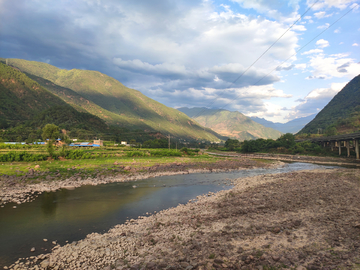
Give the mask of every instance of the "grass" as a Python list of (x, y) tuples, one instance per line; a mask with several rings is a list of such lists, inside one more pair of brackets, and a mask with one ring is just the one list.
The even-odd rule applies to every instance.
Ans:
[[(31, 162), (0, 162), (0, 176), (3, 174), (21, 176), (25, 175), (30, 169), (34, 169), (39, 172), (47, 172), (43, 177), (42, 175), (32, 178), (27, 178), (27, 181), (32, 181), (35, 179), (40, 179), (45, 178), (46, 175), (55, 175), (59, 173), (61, 174), (61, 178), (67, 178), (75, 175), (85, 177), (93, 177), (100, 172), (103, 174), (110, 174), (121, 166), (130, 166), (133, 168), (137, 169), (149, 167), (156, 165), (161, 165), (173, 163), (180, 163), (184, 164), (189, 163), (216, 162), (219, 158), (206, 155), (173, 157), (155, 157), (151, 156), (137, 157), (127, 157), (121, 149), (117, 151), (109, 151), (99, 148), (101, 149), (88, 150), (92, 153), (100, 153), (110, 157), (98, 157), (94, 159), (79, 159), (73, 160), (69, 159), (63, 160), (51, 160)], [(39, 168), (35, 169), (36, 164), (40, 166)], [(126, 171), (122, 171), (122, 173), (127, 173)]]

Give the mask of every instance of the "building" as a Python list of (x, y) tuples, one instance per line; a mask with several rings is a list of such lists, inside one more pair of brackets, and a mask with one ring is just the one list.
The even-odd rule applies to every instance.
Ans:
[(100, 147), (100, 145), (88, 142), (80, 142), (78, 143), (72, 143), (68, 146), (79, 147)]
[(99, 145), (99, 146), (103, 146), (103, 141), (99, 139), (100, 140), (94, 140), (93, 143)]

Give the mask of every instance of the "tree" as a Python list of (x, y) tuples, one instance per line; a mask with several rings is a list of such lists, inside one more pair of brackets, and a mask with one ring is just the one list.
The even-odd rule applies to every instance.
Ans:
[(287, 149), (294, 147), (296, 143), (295, 142), (295, 137), (294, 135), (290, 133), (286, 133), (276, 140), (280, 143), (281, 146), (286, 148)]
[(240, 143), (239, 142), (239, 141), (235, 139), (230, 139), (229, 137), (225, 143), (225, 148), (227, 148), (227, 150), (232, 151), (236, 148), (238, 148)]
[(59, 127), (53, 124), (47, 124), (42, 130), (42, 136), (43, 140), (47, 140), (48, 139), (52, 141), (53, 141), (57, 138), (58, 138), (60, 133), (59, 132)]
[(46, 124), (42, 131), (42, 137), (44, 140), (48, 140), (47, 146), (47, 150), (50, 156), (51, 157), (52, 157), (54, 153), (54, 149), (53, 144), (54, 140), (59, 137), (59, 127), (53, 124)]
[(337, 134), (337, 129), (333, 126), (329, 126), (331, 127), (326, 128), (325, 133), (326, 136), (332, 136)]

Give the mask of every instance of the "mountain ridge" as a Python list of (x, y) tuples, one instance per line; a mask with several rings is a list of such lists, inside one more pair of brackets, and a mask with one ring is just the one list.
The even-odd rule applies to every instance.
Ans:
[(178, 108), (178, 110), (182, 111), (189, 116), (191, 115), (197, 122), (204, 126), (212, 129), (223, 136), (227, 136), (233, 139), (244, 140), (250, 140), (260, 138), (268, 138), (275, 139), (281, 136), (281, 132), (275, 130), (264, 126), (252, 120), (248, 117), (239, 112), (232, 112), (222, 109), (218, 110), (214, 109), (200, 108), (199, 107), (191, 108), (184, 107), (182, 108)]
[[(210, 129), (202, 127), (198, 123), (179, 111), (168, 107), (144, 95), (139, 91), (128, 88), (113, 78), (101, 73), (97, 71), (79, 70), (75, 69), (69, 70), (63, 70), (45, 63), (30, 61), (19, 59), (8, 59), (9, 64), (32, 76), (38, 77), (37, 81), (43, 84), (43, 87), (65, 100), (65, 95), (70, 93), (76, 99), (71, 105), (78, 110), (84, 110), (99, 117), (108, 123), (132, 129), (136, 127), (146, 130), (153, 131), (159, 131), (166, 134), (171, 134), (175, 137), (181, 138), (198, 139), (210, 141), (218, 141), (225, 138)], [(87, 108), (82, 102), (76, 102), (82, 98), (84, 102), (90, 101)], [(59, 93), (63, 90), (63, 94)]]
[(360, 74), (351, 80), (344, 86), (342, 90), (338, 92), (328, 104), (317, 114), (315, 118), (304, 127), (299, 133), (300, 134), (306, 133), (311, 134), (315, 134), (319, 132), (319, 130), (325, 131), (325, 133), (328, 133), (330, 128), (335, 128), (337, 133), (351, 133), (360, 130)]
[(269, 127), (279, 131), (283, 133), (292, 133), (294, 134), (298, 132), (308, 123), (315, 118), (316, 114), (313, 114), (308, 116), (294, 119), (289, 121), (285, 123), (273, 122), (267, 120), (263, 118), (255, 117), (250, 117), (252, 120), (267, 127)]

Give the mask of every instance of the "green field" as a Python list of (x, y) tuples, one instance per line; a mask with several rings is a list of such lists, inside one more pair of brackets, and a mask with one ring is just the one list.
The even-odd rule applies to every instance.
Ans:
[[(210, 163), (215, 162), (222, 158), (213, 157), (203, 154), (199, 154), (193, 150), (186, 152), (178, 150), (156, 149), (141, 149), (126, 147), (106, 147), (94, 148), (74, 149), (70, 147), (66, 147), (66, 151), (81, 151), (89, 158), (75, 157), (74, 159), (61, 157), (62, 148), (56, 149), (55, 153), (56, 159), (50, 158), (46, 150), (46, 146), (21, 146), (20, 145), (10, 148), (0, 149), (0, 157), (11, 153), (15, 154), (26, 153), (47, 155), (47, 159), (42, 161), (1, 161), (0, 166), (0, 179), (4, 180), (3, 176), (17, 176), (16, 180), (27, 182), (34, 182), (45, 179), (49, 174), (52, 178), (52, 180), (68, 178), (74, 176), (84, 178), (105, 175), (128, 174), (131, 172), (123, 168), (130, 166), (132, 171), (142, 172), (146, 172), (149, 166), (160, 165), (175, 163), (187, 164), (188, 163)], [(29, 176), (30, 170), (34, 170), (33, 176)], [(141, 156), (137, 155), (141, 152)]]

